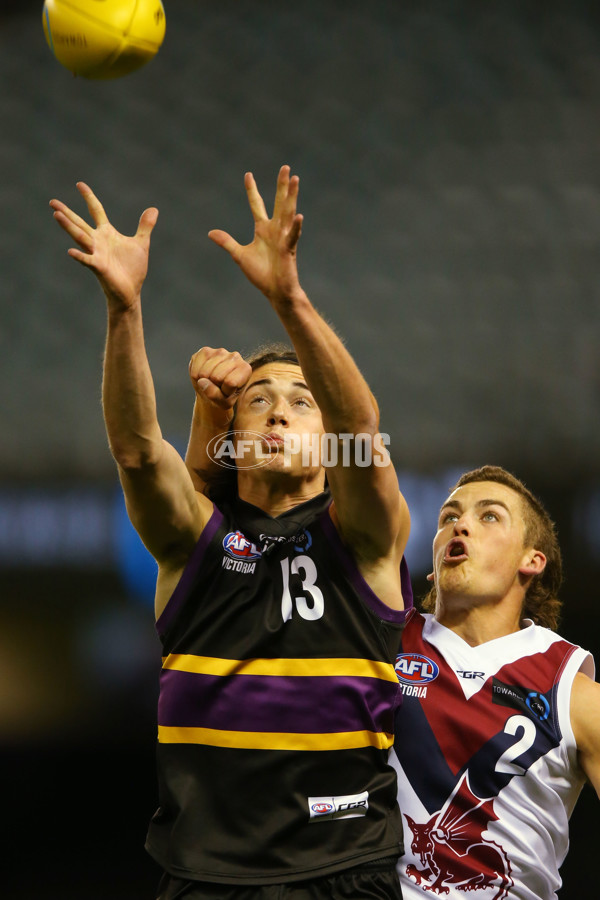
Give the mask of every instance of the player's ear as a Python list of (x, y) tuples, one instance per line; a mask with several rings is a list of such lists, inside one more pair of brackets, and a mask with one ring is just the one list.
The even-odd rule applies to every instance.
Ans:
[(435, 579), (434, 573), (432, 572), (426, 576), (427, 581), (433, 583)]
[(542, 552), (533, 548), (529, 548), (526, 552), (521, 565), (519, 568), (519, 573), (525, 576), (535, 576), (541, 574), (546, 566), (547, 558)]

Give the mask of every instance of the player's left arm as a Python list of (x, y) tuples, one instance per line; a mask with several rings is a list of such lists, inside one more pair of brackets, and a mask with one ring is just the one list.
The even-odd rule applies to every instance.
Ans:
[[(270, 219), (252, 174), (246, 173), (245, 185), (255, 227), (254, 240), (244, 247), (223, 231), (211, 231), (208, 237), (229, 252), (249, 280), (265, 294), (290, 337), (309, 388), (321, 412), (325, 432), (338, 437), (338, 463), (326, 470), (334, 501), (332, 517), (342, 537), (355, 553), (359, 567), (378, 594), (378, 583), (389, 580), (380, 570), (397, 573), (410, 529), (408, 507), (399, 489), (397, 477), (379, 429), (377, 404), (361, 372), (339, 337), (313, 306), (299, 282), (296, 253), (304, 219), (297, 211), (299, 178), (290, 174), (289, 166), (282, 166), (278, 177), (273, 214)], [(383, 599), (391, 605), (401, 608), (398, 585), (396, 601), (391, 590)], [(356, 464), (364, 461), (364, 454), (370, 454), (371, 462), (366, 465)]]
[(570, 709), (572, 726), (578, 750), (578, 760), (583, 771), (600, 798), (600, 683), (594, 681), (580, 671), (575, 677), (572, 688)]
[(251, 367), (237, 351), (229, 351), (224, 348), (203, 347), (192, 356), (189, 365), (189, 375), (196, 394), (190, 433), (185, 461), (197, 491), (204, 493), (209, 482), (219, 470), (209, 450), (215, 438), (227, 433), (233, 421), (235, 403), (252, 372)]

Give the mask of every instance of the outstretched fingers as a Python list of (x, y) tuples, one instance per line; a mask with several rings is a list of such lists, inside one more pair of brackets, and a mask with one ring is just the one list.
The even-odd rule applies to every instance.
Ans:
[(68, 214), (70, 211), (55, 209), (53, 216), (56, 221), (63, 230), (84, 250), (88, 253), (91, 253), (93, 249), (93, 237), (91, 231), (86, 228), (86, 222), (81, 225)]
[[(297, 210), (297, 201), (299, 189), (299, 176), (293, 176), (289, 179), (287, 194), (283, 200), (281, 214), (281, 223), (283, 228), (287, 228), (291, 233), (297, 226), (298, 215)], [(302, 220), (300, 216), (300, 225)]]
[(251, 211), (255, 222), (267, 220), (268, 216), (263, 199), (259, 192), (252, 172), (247, 172), (244, 177), (244, 182)]
[(108, 218), (102, 205), (89, 186), (83, 182), (77, 182), (76, 187), (79, 192), (85, 201), (91, 216), (97, 226), (109, 223)]
[(302, 232), (303, 218), (302, 214), (295, 214), (293, 221), (286, 238), (286, 242), (288, 249), (293, 250), (298, 242)]
[(61, 201), (52, 198), (49, 205), (55, 212), (61, 214), (60, 220), (56, 215), (57, 221), (61, 221), (66, 220), (75, 226), (88, 233), (92, 232), (92, 227), (82, 218)]
[(150, 207), (143, 212), (140, 218), (136, 234), (136, 237), (144, 239), (148, 238), (156, 224), (159, 213), (158, 209), (154, 207)]
[(242, 247), (233, 237), (223, 230), (215, 229), (209, 231), (208, 236), (213, 242), (227, 251), (235, 261), (238, 261)]
[(289, 249), (293, 249), (297, 243), (301, 233), (303, 217), (297, 213), (297, 201), (299, 190), (299, 177), (296, 175), (290, 176), (290, 166), (282, 166), (279, 172), (273, 218), (274, 222), (278, 223), (285, 240), (285, 244)]
[[(90, 264), (90, 256), (94, 250), (94, 234), (95, 228), (60, 200), (52, 199), (49, 206), (54, 210), (53, 216), (59, 225), (79, 246), (85, 253), (72, 247), (68, 252), (73, 258), (86, 265)], [(108, 219), (102, 206), (88, 186), (82, 182), (78, 182), (76, 186), (79, 192), (84, 198), (96, 225), (107, 224)]]
[(49, 204), (53, 211), (53, 216), (62, 229), (83, 248), (89, 251), (93, 244), (93, 229), (88, 223), (62, 202), (53, 198)]
[(290, 167), (284, 164), (280, 169), (278, 174), (275, 197), (273, 212), (273, 219), (279, 219), (285, 211), (289, 195), (290, 173)]

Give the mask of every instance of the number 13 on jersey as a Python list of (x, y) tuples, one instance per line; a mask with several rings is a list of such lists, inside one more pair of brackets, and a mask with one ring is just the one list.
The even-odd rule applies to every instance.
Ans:
[[(293, 617), (294, 604), (298, 613), (304, 620), (316, 620), (322, 617), (324, 613), (324, 597), (316, 583), (317, 575), (317, 569), (313, 560), (307, 556), (297, 556), (292, 559), (291, 564), (288, 558), (281, 560), (282, 577), (283, 587), (281, 603), (282, 618), (285, 623)], [(290, 575), (300, 575), (302, 582), (302, 589), (307, 593), (308, 597), (303, 594), (293, 598), (290, 591)]]

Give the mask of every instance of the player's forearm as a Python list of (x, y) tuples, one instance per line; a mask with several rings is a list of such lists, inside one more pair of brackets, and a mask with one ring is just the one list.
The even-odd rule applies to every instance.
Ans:
[(154, 386), (144, 344), (141, 308), (140, 302), (127, 309), (120, 308), (116, 310), (109, 305), (107, 338), (105, 351), (102, 392), (103, 411), (110, 448), (117, 463), (124, 468), (138, 468), (156, 461), (162, 451), (162, 437), (157, 418)]
[(378, 429), (378, 415), (377, 406), (368, 385), (350, 354), (336, 333), (316, 310), (304, 292), (300, 290), (291, 298), (271, 299), (272, 304), (287, 332), (298, 356), (301, 367), (321, 412), (326, 430), (335, 433), (364, 433), (375, 434)]
[(196, 397), (194, 407), (189, 440), (185, 459), (186, 465), (192, 477), (196, 490), (202, 491), (208, 479), (219, 471), (219, 467), (209, 454), (208, 449), (215, 437), (228, 431), (233, 415), (233, 409), (223, 409)]

